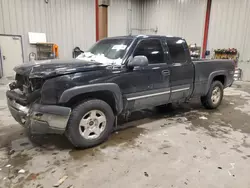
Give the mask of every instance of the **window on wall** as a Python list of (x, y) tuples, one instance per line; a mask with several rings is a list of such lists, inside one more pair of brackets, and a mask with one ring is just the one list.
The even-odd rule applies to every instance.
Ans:
[(172, 63), (185, 63), (186, 61), (186, 56), (184, 47), (185, 41), (183, 39), (177, 38), (168, 38), (167, 40), (167, 44), (169, 51), (171, 57)]
[(134, 56), (141, 56), (139, 55), (145, 56), (148, 58), (149, 64), (165, 63), (164, 62), (164, 54), (162, 46), (160, 40), (156, 39), (148, 39), (141, 41), (136, 48), (134, 54)]

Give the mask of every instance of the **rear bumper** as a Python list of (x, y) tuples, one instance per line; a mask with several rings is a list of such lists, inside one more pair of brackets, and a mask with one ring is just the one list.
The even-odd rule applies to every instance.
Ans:
[(227, 81), (226, 87), (231, 87), (233, 85), (234, 79), (233, 77), (230, 77)]
[(234, 71), (230, 71), (229, 74), (226, 87), (231, 87), (234, 81)]
[(10, 110), (11, 114), (16, 121), (26, 128), (30, 129), (31, 133), (36, 134), (42, 134), (51, 133), (62, 134), (65, 132), (68, 121), (71, 113), (71, 109), (67, 107), (58, 106), (54, 105), (44, 105), (35, 103), (30, 106), (24, 106), (18, 103), (14, 100), (7, 97), (7, 101), (9, 110)]

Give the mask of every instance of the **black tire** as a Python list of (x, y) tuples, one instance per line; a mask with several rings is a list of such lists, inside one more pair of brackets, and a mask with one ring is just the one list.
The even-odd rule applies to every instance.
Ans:
[[(204, 107), (208, 109), (215, 109), (220, 105), (223, 98), (224, 89), (223, 84), (219, 81), (216, 81), (212, 82), (212, 83), (206, 96), (202, 96), (201, 98), (201, 102)], [(219, 88), (220, 93), (219, 94), (220, 96), (218, 102), (213, 102), (212, 98), (212, 94), (215, 88)]]
[[(115, 119), (113, 111), (109, 104), (101, 100), (95, 99), (91, 99), (85, 101), (78, 105), (72, 110), (70, 118), (68, 122), (66, 133), (66, 135), (69, 140), (75, 147), (80, 148), (86, 148), (93, 147), (102, 143), (106, 140), (107, 140), (112, 131), (114, 123), (114, 119)], [(102, 112), (106, 117), (106, 125), (103, 131), (98, 138), (93, 139), (89, 140), (90, 139), (85, 139), (80, 133), (79, 128), (80, 122), (85, 114), (92, 110), (98, 110)]]

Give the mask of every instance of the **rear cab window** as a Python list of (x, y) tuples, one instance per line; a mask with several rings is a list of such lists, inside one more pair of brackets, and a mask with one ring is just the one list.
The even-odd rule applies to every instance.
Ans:
[(180, 63), (182, 64), (187, 62), (187, 56), (185, 48), (186, 44), (185, 40), (180, 38), (172, 37), (170, 37), (166, 39), (168, 49), (170, 58), (171, 58), (172, 63)]

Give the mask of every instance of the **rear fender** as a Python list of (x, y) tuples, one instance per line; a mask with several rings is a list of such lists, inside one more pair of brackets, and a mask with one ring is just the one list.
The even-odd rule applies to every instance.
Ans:
[(210, 73), (207, 84), (206, 88), (205, 95), (207, 94), (213, 81), (216, 76), (225, 76), (225, 84), (224, 84), (225, 86), (227, 82), (227, 78), (228, 74), (226, 70), (218, 70), (220, 71), (215, 71), (211, 73)]

